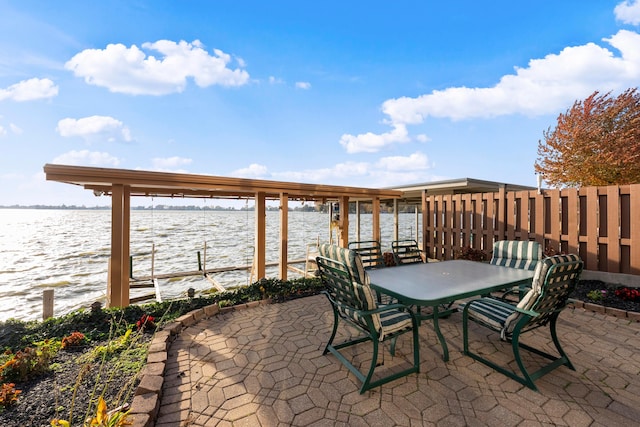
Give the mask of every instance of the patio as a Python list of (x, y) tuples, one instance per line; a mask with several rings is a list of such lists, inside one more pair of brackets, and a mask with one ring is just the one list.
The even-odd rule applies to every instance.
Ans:
[[(359, 395), (359, 381), (332, 355), (321, 355), (333, 325), (330, 305), (324, 296), (318, 295), (279, 304), (270, 304), (223, 312), (184, 328), (168, 348), (157, 426), (274, 426), (279, 425), (322, 426), (512, 425), (633, 425), (640, 419), (640, 323), (577, 309), (566, 309), (560, 316), (558, 332), (564, 348), (578, 371), (561, 367), (536, 381), (540, 394), (531, 390), (462, 354), (462, 317), (458, 312), (439, 323), (450, 347), (450, 361), (445, 363), (433, 329), (427, 321), (421, 328), (421, 371)], [(472, 332), (474, 349), (497, 357), (511, 357), (508, 346), (474, 325)], [(385, 370), (407, 363), (404, 355), (411, 353), (411, 339), (407, 336), (398, 339), (398, 357), (392, 358), (385, 347)], [(364, 344), (354, 349), (354, 359), (365, 361), (371, 346)], [(526, 338), (545, 348), (548, 334), (534, 332)], [(348, 333), (349, 329), (340, 328), (339, 333)]]

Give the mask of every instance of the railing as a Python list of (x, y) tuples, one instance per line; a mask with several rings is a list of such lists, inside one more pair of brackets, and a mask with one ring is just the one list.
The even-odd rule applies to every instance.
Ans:
[(531, 240), (540, 242), (547, 253), (578, 253), (585, 263), (585, 269), (603, 272), (640, 275), (640, 184), (622, 186), (590, 187), (574, 189), (509, 192), (506, 188), (494, 193), (485, 193), (425, 196), (423, 202), (423, 210), (426, 214), (423, 224), (424, 247), (429, 257), (442, 260), (454, 258), (457, 251), (466, 246), (490, 252), (493, 242), (500, 240)]

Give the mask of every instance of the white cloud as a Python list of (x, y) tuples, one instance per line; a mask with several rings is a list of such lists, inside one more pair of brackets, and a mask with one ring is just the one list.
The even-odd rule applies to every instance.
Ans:
[[(134, 45), (128, 48), (122, 44), (110, 44), (104, 49), (87, 49), (77, 54), (65, 64), (65, 68), (73, 71), (76, 76), (84, 78), (86, 83), (108, 88), (112, 92), (140, 95), (162, 95), (184, 91), (188, 78), (192, 78), (198, 86), (205, 87), (213, 85), (230, 86), (240, 86), (249, 82), (249, 74), (241, 68), (245, 65), (242, 60), (236, 60), (240, 68), (230, 69), (227, 65), (232, 61), (231, 56), (215, 48), (211, 56), (197, 40), (191, 43), (182, 41), (178, 43), (167, 40), (161, 40), (154, 43), (143, 43), (141, 49)], [(142, 49), (160, 53), (159, 57), (148, 55)]]
[(614, 10), (614, 13), (617, 20), (622, 22), (626, 24), (639, 25), (640, 23), (640, 1), (636, 0), (630, 0), (632, 1), (625, 0), (617, 5)]
[(486, 88), (455, 87), (422, 95), (416, 98), (403, 97), (384, 101), (382, 111), (388, 115), (391, 123), (419, 124), (427, 117), (449, 118), (455, 120), (471, 118), (485, 118), (513, 114), (538, 115), (553, 113), (568, 106), (574, 101), (585, 97), (596, 90), (606, 91), (620, 89), (635, 85), (640, 77), (640, 34), (621, 29), (616, 35), (604, 40), (622, 53), (616, 57), (612, 51), (592, 43), (575, 47), (567, 47), (558, 54), (551, 54), (542, 59), (531, 60), (527, 68), (516, 68), (516, 73), (503, 76), (495, 86)]
[(311, 88), (311, 83), (307, 82), (296, 82), (295, 85), (296, 88), (301, 89), (307, 90)]
[(167, 158), (153, 158), (152, 160), (153, 168), (156, 170), (175, 170), (183, 166), (188, 165), (192, 163), (192, 159), (175, 156)]
[[(9, 125), (9, 129), (13, 134), (18, 135), (22, 134), (23, 130), (11, 122)], [(8, 134), (8, 130), (0, 124), (0, 138), (1, 136), (5, 136)]]
[(375, 188), (397, 185), (428, 180), (426, 174), (430, 166), (426, 155), (417, 152), (407, 156), (397, 156), (381, 158), (376, 163), (364, 162), (345, 162), (336, 164), (331, 167), (298, 171), (269, 172), (267, 167), (263, 165), (253, 164), (246, 168), (236, 171), (231, 175), (252, 178), (257, 178), (296, 182), (356, 186)]
[(379, 160), (377, 166), (388, 171), (403, 171), (424, 170), (429, 168), (427, 155), (417, 152), (407, 156), (396, 156), (384, 157)]
[(5, 89), (0, 89), (0, 100), (9, 99), (19, 102), (50, 98), (54, 97), (58, 95), (58, 86), (55, 85), (51, 79), (45, 79), (31, 78), (12, 85)]
[[(376, 152), (388, 145), (411, 140), (405, 126), (423, 123), (427, 117), (442, 118), (457, 120), (476, 118), (491, 118), (504, 115), (520, 114), (533, 116), (556, 113), (570, 106), (575, 100), (584, 98), (596, 90), (604, 92), (621, 90), (636, 86), (640, 76), (640, 34), (624, 29), (604, 41), (618, 52), (592, 43), (574, 47), (567, 47), (557, 54), (550, 54), (543, 58), (531, 60), (526, 68), (516, 68), (515, 73), (503, 76), (494, 87), (452, 87), (416, 97), (401, 97), (384, 101), (382, 111), (387, 117), (384, 122), (394, 127), (392, 131), (380, 134), (368, 133), (355, 136), (344, 134), (339, 141), (350, 153), (363, 151)], [(423, 135), (418, 137), (419, 142), (426, 140)]]
[(269, 174), (267, 167), (263, 165), (255, 164), (255, 163), (250, 165), (246, 168), (239, 169), (231, 173), (231, 176), (237, 177), (252, 178), (268, 178)]
[(270, 85), (271, 83), (272, 85), (277, 84), (283, 84), (284, 82), (285, 81), (281, 79), (274, 76), (269, 76), (268, 80)]
[(405, 124), (395, 124), (392, 131), (380, 134), (375, 134), (371, 132), (357, 135), (343, 134), (340, 140), (340, 144), (344, 147), (348, 153), (369, 152), (376, 152), (385, 146), (395, 143), (402, 143), (411, 141), (410, 140)]
[(63, 154), (53, 159), (52, 163), (57, 164), (74, 165), (97, 166), (109, 166), (113, 167), (119, 165), (120, 161), (117, 157), (112, 156), (105, 152), (92, 152), (88, 150), (81, 150), (79, 151), (73, 150)]
[(103, 137), (110, 141), (121, 141), (130, 142), (132, 139), (130, 131), (121, 121), (109, 116), (99, 116), (96, 115), (78, 119), (66, 118), (59, 121), (56, 129), (59, 134), (64, 137), (69, 137), (78, 136), (90, 140), (96, 137)]

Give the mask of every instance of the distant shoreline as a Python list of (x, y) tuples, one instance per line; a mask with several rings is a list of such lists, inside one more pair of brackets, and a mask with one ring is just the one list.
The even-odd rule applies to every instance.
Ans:
[[(154, 206), (132, 206), (130, 210), (161, 211), (248, 211), (255, 211), (253, 206), (238, 208), (233, 207), (207, 206), (202, 207), (193, 205), (185, 206), (160, 205)], [(89, 207), (85, 206), (69, 205), (16, 205), (4, 206), (0, 205), (0, 209), (21, 209), (44, 210), (111, 210), (111, 205)], [(300, 207), (290, 208), (289, 211), (299, 211), (316, 212), (315, 207), (307, 205)], [(279, 207), (268, 206), (267, 210), (278, 211)]]

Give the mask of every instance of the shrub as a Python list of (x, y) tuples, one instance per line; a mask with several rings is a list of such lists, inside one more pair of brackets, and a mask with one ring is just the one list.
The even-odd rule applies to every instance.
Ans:
[(615, 295), (625, 301), (640, 302), (640, 289), (634, 288), (622, 287), (615, 290)]
[(50, 362), (55, 355), (60, 345), (53, 340), (46, 340), (42, 342), (36, 343), (36, 347), (27, 347), (23, 350), (19, 351), (14, 354), (8, 353), (5, 354), (8, 358), (0, 368), (0, 379), (7, 381), (23, 381), (37, 376), (45, 372), (49, 369)]
[(61, 349), (68, 349), (80, 346), (85, 340), (85, 335), (80, 332), (75, 331), (71, 335), (63, 337), (61, 344)]
[(0, 411), (9, 406), (15, 404), (18, 400), (18, 395), (22, 392), (19, 390), (15, 390), (15, 383), (3, 383), (0, 387)]
[(469, 246), (465, 246), (456, 252), (455, 258), (461, 260), (482, 261), (486, 261), (486, 253), (479, 249), (473, 248)]

